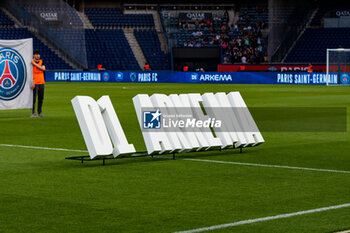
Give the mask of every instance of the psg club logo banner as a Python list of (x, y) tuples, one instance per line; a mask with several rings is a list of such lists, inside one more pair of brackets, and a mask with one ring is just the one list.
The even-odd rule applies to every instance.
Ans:
[(24, 39), (22, 40), (0, 40), (0, 109), (10, 109), (31, 108), (32, 102), (32, 94), (31, 87), (33, 78), (32, 77), (32, 68), (31, 64), (33, 47), (32, 44), (32, 39)]
[(350, 78), (348, 73), (344, 73), (341, 75), (340, 82), (341, 80), (341, 84), (349, 84), (350, 82)]
[(0, 51), (0, 98), (3, 100), (11, 100), (16, 98), (22, 92), (26, 82), (27, 72), (26, 68), (25, 63), (21, 55), (15, 50), (8, 48), (2, 48)]

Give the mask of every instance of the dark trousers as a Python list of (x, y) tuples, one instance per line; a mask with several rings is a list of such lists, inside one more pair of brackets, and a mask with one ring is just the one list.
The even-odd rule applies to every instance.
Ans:
[(35, 114), (35, 105), (37, 96), (38, 96), (38, 100), (37, 111), (38, 114), (42, 113), (42, 108), (44, 96), (44, 84), (36, 84), (34, 89), (33, 90), (33, 101), (32, 114)]

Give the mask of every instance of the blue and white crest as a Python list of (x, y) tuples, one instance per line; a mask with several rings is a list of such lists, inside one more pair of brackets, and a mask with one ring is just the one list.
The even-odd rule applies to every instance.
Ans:
[(136, 73), (132, 73), (134, 72), (130, 73), (130, 77), (131, 81), (135, 81), (136, 79)]
[(343, 73), (341, 76), (340, 80), (342, 84), (349, 84), (350, 82), (350, 78), (348, 74), (347, 73)]
[(7, 101), (11, 100), (15, 98), (22, 92), (24, 87), (26, 83), (27, 75), (26, 65), (22, 57), (16, 50), (9, 48), (2, 48), (0, 51), (0, 99)]
[(109, 80), (109, 74), (106, 72), (104, 72), (103, 75), (103, 81), (108, 82)]

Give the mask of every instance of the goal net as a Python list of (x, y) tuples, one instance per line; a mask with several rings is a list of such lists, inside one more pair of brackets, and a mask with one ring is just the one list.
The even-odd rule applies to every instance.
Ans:
[(343, 48), (339, 48), (335, 49), (327, 49), (326, 64), (327, 79), (326, 80), (327, 85), (348, 84), (350, 84), (350, 50), (348, 47), (347, 49)]

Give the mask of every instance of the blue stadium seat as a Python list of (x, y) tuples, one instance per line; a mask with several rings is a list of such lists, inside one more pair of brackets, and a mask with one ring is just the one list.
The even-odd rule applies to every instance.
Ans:
[(14, 26), (14, 22), (1, 10), (0, 11), (0, 26), (10, 27)]
[(285, 62), (312, 63), (326, 63), (326, 48), (350, 48), (350, 39), (349, 41), (350, 33), (350, 28), (308, 28), (304, 33), (298, 41), (291, 52), (288, 55)]
[(152, 70), (169, 70), (170, 68), (170, 59), (169, 54), (164, 53), (161, 49), (161, 47), (159, 39), (157, 33), (155, 29), (145, 30), (138, 30), (134, 29), (134, 34), (137, 39), (146, 58)]
[(18, 39), (33, 38), (33, 49), (35, 50), (39, 50), (41, 54), (41, 56), (45, 63), (46, 67), (49, 70), (62, 69), (72, 69), (72, 67), (65, 62), (61, 58), (45, 45), (35, 36), (29, 31), (25, 28), (0, 28), (0, 39)]
[(154, 20), (152, 14), (124, 14), (117, 8), (84, 8), (85, 13), (94, 26), (111, 26), (134, 27), (139, 26), (144, 27), (154, 27)]
[(88, 69), (96, 69), (98, 64), (102, 64), (106, 69), (113, 70), (141, 70), (134, 55), (122, 30), (120, 29), (113, 30), (107, 29), (86, 29), (85, 32), (87, 60), (88, 60)]

